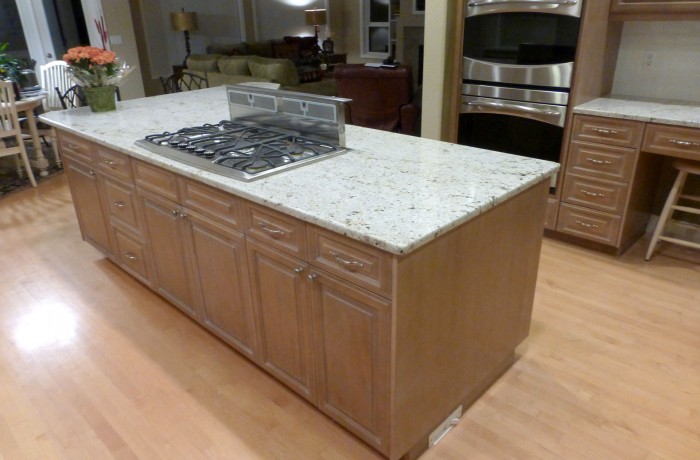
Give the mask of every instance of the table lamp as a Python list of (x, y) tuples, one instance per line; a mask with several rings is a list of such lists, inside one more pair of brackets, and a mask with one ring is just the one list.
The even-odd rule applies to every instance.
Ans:
[(191, 51), (189, 38), (189, 32), (194, 31), (198, 29), (197, 14), (194, 12), (185, 12), (183, 7), (181, 12), (171, 12), (170, 15), (172, 27), (173, 31), (180, 31), (184, 32), (186, 51), (186, 55), (183, 61), (183, 67), (186, 67), (186, 63)]
[(326, 24), (326, 9), (317, 9), (315, 8), (311, 10), (305, 10), (305, 19), (306, 25), (310, 26), (314, 26), (315, 36), (316, 41), (314, 47), (314, 53), (317, 54), (322, 50), (318, 44), (318, 40), (319, 26)]

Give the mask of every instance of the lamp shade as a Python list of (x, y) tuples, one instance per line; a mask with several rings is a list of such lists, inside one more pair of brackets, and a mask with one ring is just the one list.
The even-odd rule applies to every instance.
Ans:
[(170, 13), (172, 28), (176, 31), (192, 31), (197, 30), (198, 26), (197, 15), (195, 12), (183, 12), (172, 12)]
[(307, 26), (326, 25), (326, 9), (314, 9), (312, 10), (305, 10), (305, 21)]

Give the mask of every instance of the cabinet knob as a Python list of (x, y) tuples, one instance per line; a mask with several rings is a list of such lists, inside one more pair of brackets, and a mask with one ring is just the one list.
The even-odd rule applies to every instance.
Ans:
[(93, 177), (96, 175), (95, 171), (91, 170), (88, 170), (88, 174)]
[(307, 276), (310, 281), (313, 282), (315, 281), (318, 276), (317, 274), (313, 273), (312, 273)]
[(299, 274), (303, 272), (305, 268), (301, 266), (296, 268), (295, 267), (294, 272)]
[(172, 210), (172, 215), (176, 217), (178, 217), (180, 215), (180, 211), (176, 209)]

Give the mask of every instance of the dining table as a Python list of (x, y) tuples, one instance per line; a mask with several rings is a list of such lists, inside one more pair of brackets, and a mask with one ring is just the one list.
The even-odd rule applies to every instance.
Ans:
[(41, 177), (48, 176), (48, 171), (49, 163), (43, 152), (39, 131), (37, 123), (35, 110), (42, 106), (42, 101), (48, 96), (45, 94), (40, 94), (35, 96), (25, 97), (15, 102), (16, 108), (18, 113), (18, 117), (22, 118), (26, 118), (29, 133), (34, 148), (30, 158), (31, 165), (38, 170)]

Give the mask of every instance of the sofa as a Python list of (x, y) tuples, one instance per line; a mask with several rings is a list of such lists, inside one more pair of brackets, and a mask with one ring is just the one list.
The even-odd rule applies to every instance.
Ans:
[(207, 78), (210, 87), (251, 82), (271, 82), (280, 84), (280, 89), (284, 90), (332, 96), (338, 94), (334, 79), (323, 79), (323, 73), (319, 67), (319, 63), (310, 46), (315, 43), (315, 37), (286, 37), (282, 40), (274, 40), (226, 45), (208, 45), (206, 54), (191, 54), (187, 60), (187, 72)]

